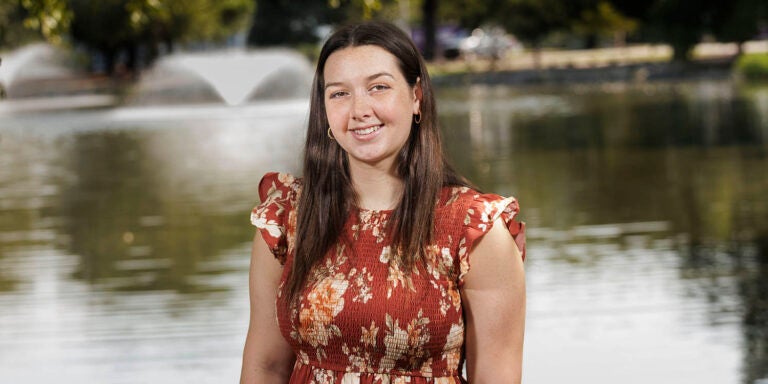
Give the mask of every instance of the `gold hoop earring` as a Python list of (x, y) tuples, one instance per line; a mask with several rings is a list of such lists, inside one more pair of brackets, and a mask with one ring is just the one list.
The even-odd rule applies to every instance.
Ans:
[(332, 134), (331, 128), (329, 127), (327, 131), (327, 135), (331, 140), (335, 140), (335, 139)]
[(420, 114), (416, 114), (416, 116), (414, 120), (415, 123), (418, 124), (421, 122), (421, 114), (419, 113)]

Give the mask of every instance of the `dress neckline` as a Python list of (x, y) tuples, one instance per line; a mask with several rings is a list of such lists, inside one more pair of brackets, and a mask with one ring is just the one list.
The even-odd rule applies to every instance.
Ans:
[(383, 214), (389, 214), (393, 213), (395, 209), (371, 209), (363, 208), (356, 206), (351, 207), (358, 212), (361, 213)]

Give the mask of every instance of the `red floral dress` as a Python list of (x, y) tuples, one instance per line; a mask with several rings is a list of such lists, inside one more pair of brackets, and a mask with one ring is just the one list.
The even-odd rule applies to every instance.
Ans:
[(277, 295), (277, 319), (281, 332), (296, 353), (296, 361), (289, 384), (345, 384), (349, 383), (378, 384), (412, 383), (419, 384), (450, 384), (466, 382), (460, 377), (460, 367), (463, 360), (464, 326), (460, 291), (466, 274), (470, 268), (469, 252), (473, 244), (489, 230), (497, 218), (501, 217), (524, 255), (524, 224), (514, 220), (519, 208), (516, 199), (480, 193), (465, 187), (444, 188), (435, 215), (435, 242), (427, 251), (427, 263), (420, 264), (409, 274), (390, 261), (393, 256), (384, 229), (391, 212), (353, 209), (343, 231), (353, 241), (337, 244), (314, 269), (297, 305), (289, 306), (282, 300), (284, 283), (292, 264), (296, 224), (296, 208), (302, 181), (286, 174), (269, 173), (260, 181), (259, 192), (262, 203), (253, 210), (251, 219), (280, 263), (284, 265), (281, 283)]

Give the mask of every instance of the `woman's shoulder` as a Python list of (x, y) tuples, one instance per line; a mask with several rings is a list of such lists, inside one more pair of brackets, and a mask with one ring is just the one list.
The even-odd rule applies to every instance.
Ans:
[(449, 226), (460, 226), (461, 236), (466, 242), (467, 249), (471, 249), (471, 244), (488, 232), (497, 219), (501, 219), (515, 240), (521, 252), (525, 255), (524, 240), (525, 224), (519, 220), (520, 206), (518, 200), (514, 197), (505, 197), (492, 193), (484, 193), (472, 188), (463, 186), (444, 187), (437, 213), (438, 221)]
[(298, 178), (289, 173), (273, 172), (268, 172), (260, 180), (258, 189), (260, 201), (263, 203), (269, 200), (295, 200), (300, 192), (302, 183), (300, 178)]
[(470, 207), (473, 205), (482, 205), (485, 203), (492, 203), (507, 200), (515, 200), (512, 197), (506, 198), (497, 194), (491, 193), (485, 193), (468, 186), (445, 186), (441, 192), (441, 197), (439, 201), (438, 208), (447, 207), (461, 207), (465, 209)]

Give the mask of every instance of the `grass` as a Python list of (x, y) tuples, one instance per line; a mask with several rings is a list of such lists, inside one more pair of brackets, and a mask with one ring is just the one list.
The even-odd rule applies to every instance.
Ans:
[(745, 80), (760, 81), (768, 81), (768, 53), (755, 53), (751, 54), (744, 54), (736, 61), (735, 66), (736, 73), (743, 77)]

